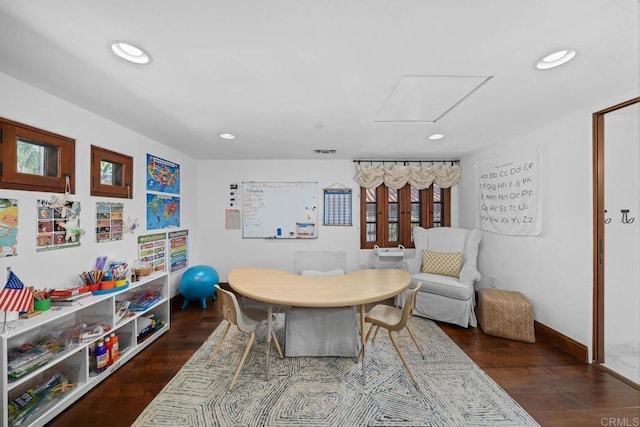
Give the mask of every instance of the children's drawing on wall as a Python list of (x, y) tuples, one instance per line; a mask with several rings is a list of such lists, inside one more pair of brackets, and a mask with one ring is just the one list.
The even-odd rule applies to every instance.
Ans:
[(139, 224), (137, 218), (126, 217), (128, 218), (123, 222), (123, 233), (129, 233), (133, 234), (137, 228), (138, 230), (139, 228)]
[(80, 202), (76, 201), (46, 200), (37, 200), (37, 252), (71, 247), (80, 246), (80, 236), (85, 232), (80, 226), (80, 215), (81, 209)]
[(180, 197), (168, 196), (147, 193), (147, 229), (149, 230), (176, 227), (180, 227)]
[(123, 236), (123, 213), (124, 203), (98, 202), (96, 204), (96, 242), (102, 242), (122, 240)]
[(0, 199), (0, 257), (16, 256), (18, 254), (17, 250), (18, 216), (18, 202), (14, 199)]
[(180, 194), (180, 166), (173, 162), (148, 154), (147, 155), (147, 190), (165, 193)]

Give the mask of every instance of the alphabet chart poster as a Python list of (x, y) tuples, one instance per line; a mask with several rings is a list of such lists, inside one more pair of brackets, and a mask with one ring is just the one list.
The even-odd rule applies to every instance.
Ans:
[(539, 181), (539, 147), (535, 146), (526, 152), (503, 156), (489, 160), (476, 163), (476, 172), (479, 208), (477, 218), (478, 225), (482, 230), (507, 235), (539, 235), (541, 231), (541, 211), (539, 194), (540, 190)]

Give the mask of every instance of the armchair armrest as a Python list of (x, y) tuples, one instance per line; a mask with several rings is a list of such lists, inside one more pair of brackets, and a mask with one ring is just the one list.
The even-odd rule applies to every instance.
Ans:
[(418, 257), (414, 257), (414, 258), (405, 259), (401, 261), (400, 261), (399, 265), (401, 269), (407, 270), (410, 274), (415, 274), (420, 272), (421, 264), (422, 260)]
[(473, 285), (474, 282), (481, 279), (481, 275), (475, 266), (468, 264), (464, 264), (460, 272), (459, 278), (460, 282), (469, 285)]

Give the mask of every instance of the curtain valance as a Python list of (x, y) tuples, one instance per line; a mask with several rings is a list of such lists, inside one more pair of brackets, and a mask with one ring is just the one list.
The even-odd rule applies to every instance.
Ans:
[(396, 164), (388, 165), (383, 164), (375, 165), (367, 165), (357, 162), (355, 180), (362, 188), (374, 188), (383, 184), (389, 188), (394, 189), (399, 189), (403, 187), (408, 183), (413, 187), (417, 189), (426, 189), (434, 183), (441, 188), (448, 188), (458, 183), (461, 173), (461, 169), (458, 163), (449, 166), (445, 164), (440, 166), (430, 165), (429, 166), (405, 164), (401, 165)]

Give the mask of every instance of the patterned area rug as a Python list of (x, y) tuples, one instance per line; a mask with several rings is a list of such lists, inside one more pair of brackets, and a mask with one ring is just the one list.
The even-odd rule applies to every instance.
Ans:
[[(303, 357), (279, 359), (275, 348), (271, 349), (269, 381), (265, 381), (265, 330), (261, 331), (259, 342), (253, 348), (233, 390), (228, 393), (228, 388), (248, 337), (232, 326), (213, 365), (207, 369), (207, 361), (222, 331), (221, 324), (136, 420), (134, 427), (159, 426), (462, 426), (538, 426), (533, 418), (486, 374), (431, 321), (414, 316), (410, 324), (424, 350), (426, 360), (422, 359), (406, 331), (400, 331), (397, 340), (420, 386), (416, 388), (407, 374), (385, 331), (381, 329), (374, 343), (367, 345), (366, 367), (367, 381), (363, 387), (361, 365), (350, 358), (319, 358)], [(277, 318), (274, 328), (282, 344), (284, 340), (283, 318)]]

